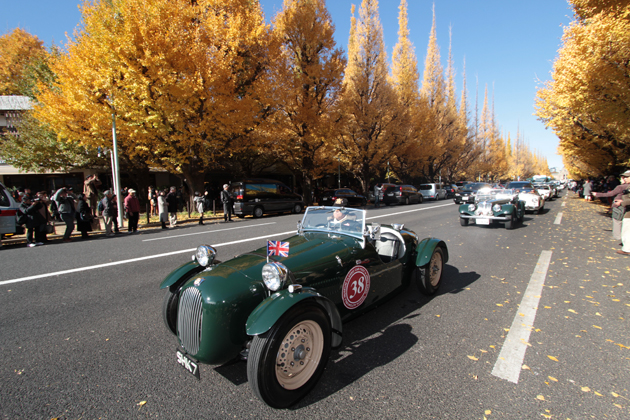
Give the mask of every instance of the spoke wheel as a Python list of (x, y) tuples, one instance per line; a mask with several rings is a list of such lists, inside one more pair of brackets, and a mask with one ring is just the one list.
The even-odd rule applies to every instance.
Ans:
[(306, 395), (315, 385), (321, 376), (329, 357), (331, 342), (331, 329), (329, 320), (323, 309), (315, 303), (300, 303), (285, 313), (268, 332), (253, 338), (247, 362), (247, 370), (248, 380), (255, 395), (271, 407), (285, 408), (294, 404)]
[(435, 294), (440, 286), (443, 274), (444, 258), (444, 251), (438, 246), (434, 251), (428, 264), (422, 267), (418, 267), (415, 271), (416, 282), (420, 291), (422, 294), (431, 295)]

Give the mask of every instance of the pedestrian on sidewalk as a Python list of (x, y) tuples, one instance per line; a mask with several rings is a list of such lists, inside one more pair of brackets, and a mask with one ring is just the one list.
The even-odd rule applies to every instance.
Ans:
[(196, 191), (194, 194), (194, 198), (193, 200), (196, 206), (197, 210), (200, 215), (198, 224), (203, 226), (203, 220), (205, 208), (205, 201), (204, 197), (200, 196), (199, 192)]
[(172, 229), (176, 226), (177, 220), (178, 202), (179, 203), (177, 196), (177, 191), (176, 187), (172, 186), (169, 192), (166, 197), (166, 202), (168, 203), (169, 225)]
[(158, 203), (159, 215), (159, 219), (161, 223), (162, 229), (167, 229), (166, 224), (168, 220), (168, 204), (166, 200), (166, 190), (160, 191), (157, 201)]
[(27, 247), (33, 247), (44, 244), (41, 242), (35, 242), (33, 237), (34, 233), (41, 225), (45, 224), (45, 220), (39, 211), (43, 204), (38, 200), (34, 202), (29, 194), (24, 194), (22, 197), (22, 201), (18, 210), (18, 222), (26, 227), (26, 233)]
[(124, 205), (128, 220), (128, 233), (136, 233), (138, 228), (138, 224), (140, 209), (140, 205), (139, 200), (134, 189), (129, 189), (128, 194), (124, 201)]
[(110, 189), (104, 192), (104, 196), (101, 202), (102, 214), (106, 231), (106, 237), (112, 237), (116, 235), (112, 231), (112, 227), (115, 211), (113, 201), (112, 199), (113, 195)]
[[(613, 204), (616, 199), (621, 199), (624, 193), (630, 190), (630, 169), (620, 175), (621, 183), (610, 191), (605, 193), (599, 192), (594, 192), (593, 195), (598, 198), (613, 197)], [(612, 234), (614, 240), (621, 240), (621, 233), (623, 216), (622, 207), (613, 205), (612, 208)]]
[(76, 211), (75, 209), (74, 198), (75, 198), (70, 189), (63, 187), (56, 192), (52, 199), (56, 202), (58, 210), (64, 223), (66, 224), (66, 229), (64, 233), (63, 240), (65, 242), (71, 242), (71, 235), (74, 229), (75, 215)]
[(84, 239), (88, 238), (88, 232), (92, 232), (92, 211), (85, 198), (84, 194), (79, 194), (77, 198), (78, 201), (76, 217), (77, 219), (77, 230), (81, 232), (81, 237)]
[(621, 199), (615, 199), (613, 205), (622, 206), (624, 209), (625, 213), (623, 217), (621, 235), (622, 249), (617, 251), (617, 253), (623, 255), (630, 256), (630, 193), (625, 193)]
[(232, 211), (233, 201), (231, 193), (229, 190), (229, 185), (224, 183), (221, 193), (221, 200), (223, 204), (224, 216), (224, 222), (230, 222), (233, 220), (231, 219)]

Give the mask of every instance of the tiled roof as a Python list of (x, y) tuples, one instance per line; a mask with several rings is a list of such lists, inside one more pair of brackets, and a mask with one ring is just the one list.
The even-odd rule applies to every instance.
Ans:
[(32, 109), (31, 100), (28, 96), (22, 96), (13, 95), (9, 96), (0, 96), (0, 111), (23, 110)]

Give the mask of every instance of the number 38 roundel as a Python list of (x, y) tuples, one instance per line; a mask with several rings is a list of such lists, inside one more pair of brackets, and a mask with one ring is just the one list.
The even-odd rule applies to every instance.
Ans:
[(342, 297), (344, 306), (349, 309), (354, 309), (360, 306), (366, 300), (370, 286), (370, 278), (368, 270), (364, 267), (358, 264), (349, 271), (345, 278), (342, 289)]

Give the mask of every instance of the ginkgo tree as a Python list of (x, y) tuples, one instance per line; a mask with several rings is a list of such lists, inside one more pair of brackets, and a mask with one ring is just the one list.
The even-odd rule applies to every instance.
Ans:
[(572, 0), (577, 19), (565, 29), (562, 47), (554, 64), (552, 78), (537, 93), (536, 114), (560, 139), (559, 150), (569, 171), (575, 176), (600, 175), (616, 171), (630, 164), (630, 82), (630, 68), (628, 64), (630, 57), (630, 1), (620, 1)]
[(43, 88), (37, 98), (36, 117), (51, 126), (62, 137), (85, 145), (111, 147), (112, 122), (115, 118), (119, 148), (130, 159), (141, 158), (149, 165), (167, 170), (180, 176), (191, 190), (202, 190), (205, 170), (220, 166), (222, 159), (234, 152), (232, 145), (258, 125), (269, 110), (266, 78), (273, 40), (258, 3), (245, 0), (112, 0), (83, 3), (82, 9), (83, 23), (66, 50), (51, 66), (58, 78), (51, 88)]
[(28, 68), (36, 62), (45, 58), (46, 54), (46, 50), (41, 40), (35, 36), (20, 28), (16, 28), (10, 33), (0, 36), (0, 95), (25, 95), (24, 76)]
[(275, 86), (273, 93), (274, 114), (268, 121), (266, 133), (271, 137), (271, 151), (290, 168), (301, 185), (305, 201), (310, 204), (313, 180), (323, 174), (330, 166), (333, 149), (331, 138), (333, 134), (334, 120), (333, 110), (339, 96), (346, 62), (343, 51), (337, 47), (333, 36), (335, 27), (327, 10), (324, 0), (285, 0), (283, 9), (274, 19), (274, 32), (282, 46), (282, 51), (273, 67), (272, 76)]
[(389, 158), (399, 145), (401, 139), (398, 135), (399, 105), (396, 93), (388, 80), (387, 59), (383, 43), (382, 28), (379, 17), (377, 0), (363, 0), (359, 12), (359, 20), (355, 18), (353, 5), (350, 35), (348, 45), (348, 63), (344, 77), (343, 89), (339, 103), (340, 129), (336, 137), (336, 145), (338, 156), (348, 172), (352, 173), (359, 182), (363, 192), (368, 192), (371, 177), (386, 166)]

